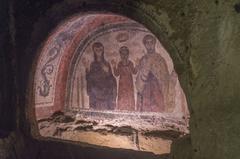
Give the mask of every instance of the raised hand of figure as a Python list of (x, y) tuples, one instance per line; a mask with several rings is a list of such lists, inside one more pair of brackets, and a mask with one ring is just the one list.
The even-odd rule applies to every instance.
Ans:
[(102, 65), (102, 69), (106, 72), (108, 73), (109, 71), (109, 67), (105, 65)]
[(115, 67), (116, 69), (117, 62), (113, 59), (112, 61), (111, 59), (111, 63), (114, 69)]
[(90, 69), (90, 61), (88, 59), (84, 58), (83, 58), (82, 62), (87, 71), (91, 70)]
[(138, 68), (140, 64), (140, 59), (138, 57), (135, 62), (135, 68)]

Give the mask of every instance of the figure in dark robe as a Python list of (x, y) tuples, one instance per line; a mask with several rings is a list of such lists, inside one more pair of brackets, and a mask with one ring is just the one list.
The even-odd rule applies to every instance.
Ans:
[(129, 50), (126, 46), (122, 46), (119, 51), (120, 53), (121, 61), (119, 62), (117, 68), (116, 66), (116, 62), (113, 60), (112, 62), (114, 70), (114, 75), (118, 77), (119, 76), (118, 92), (117, 105), (117, 109), (120, 110), (134, 111), (135, 109), (134, 87), (133, 83), (133, 79), (132, 75), (137, 73), (137, 71), (134, 67), (134, 64), (128, 59), (129, 57)]
[(155, 49), (156, 39), (151, 35), (146, 35), (143, 40), (143, 43), (147, 51), (147, 54), (142, 57), (140, 61), (140, 63), (138, 67), (138, 73), (136, 81), (136, 87), (138, 92), (137, 101), (137, 107), (139, 111), (154, 112), (164, 112), (167, 104), (168, 87), (169, 79), (169, 75), (167, 65), (165, 61), (160, 54), (156, 53)]
[(105, 60), (104, 55), (104, 46), (100, 43), (98, 42), (93, 44), (92, 48), (94, 53), (94, 60), (91, 64), (90, 66), (90, 70), (86, 69), (87, 92), (87, 93), (89, 97), (89, 102), (90, 108), (98, 110), (114, 110), (116, 106), (116, 102), (117, 86), (115, 77), (113, 76), (110, 64)]

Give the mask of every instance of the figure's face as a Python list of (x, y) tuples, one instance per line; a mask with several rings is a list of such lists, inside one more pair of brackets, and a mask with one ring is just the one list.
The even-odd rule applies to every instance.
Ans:
[(99, 59), (101, 57), (104, 51), (104, 49), (101, 45), (101, 47), (94, 47), (93, 50), (94, 52), (97, 56)]
[(127, 51), (124, 51), (120, 53), (120, 56), (122, 60), (127, 60), (129, 56), (129, 55)]
[(145, 46), (147, 50), (148, 53), (153, 53), (155, 50), (155, 41), (152, 39), (147, 39), (145, 42)]

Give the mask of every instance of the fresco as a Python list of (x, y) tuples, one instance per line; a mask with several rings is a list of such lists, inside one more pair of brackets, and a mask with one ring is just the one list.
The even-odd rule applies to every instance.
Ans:
[[(56, 86), (56, 82), (60, 64), (63, 56), (66, 51), (69, 47), (74, 39), (80, 32), (86, 28), (90, 30), (98, 26), (96, 19), (98, 17), (99, 21), (104, 20), (106, 24), (111, 22), (112, 23), (118, 23), (126, 21), (132, 21), (127, 18), (121, 16), (109, 14), (84, 14), (82, 15), (81, 14), (71, 17), (66, 22), (62, 22), (57, 28), (57, 31), (53, 31), (50, 35), (48, 39), (44, 42), (42, 48), (40, 49), (41, 53), (38, 60), (34, 79), (35, 103), (35, 108), (53, 107), (55, 102)], [(89, 33), (83, 31), (82, 37)], [(92, 25), (89, 28), (89, 22)]]
[(120, 27), (103, 30), (99, 33), (93, 35), (82, 47), (78, 49), (78, 57), (74, 58), (74, 66), (72, 69), (73, 74), (69, 74), (69, 88), (67, 91), (66, 110), (77, 110), (84, 109), (97, 110), (126, 111), (171, 113), (175, 110), (182, 111), (181, 109), (186, 106), (185, 97), (179, 84), (177, 75), (174, 70), (172, 61), (168, 54), (154, 35), (140, 25), (132, 24), (125, 27)]
[(35, 110), (40, 134), (45, 137), (53, 137), (62, 140), (78, 141), (80, 143), (117, 148), (131, 149), (139, 151), (148, 151), (157, 154), (165, 154), (170, 152), (171, 145), (172, 141), (189, 133), (188, 126), (189, 115), (185, 96), (180, 84), (171, 59), (168, 52), (164, 48), (158, 39), (146, 28), (140, 24), (130, 19), (118, 15), (108, 14), (86, 14), (71, 18), (53, 32), (44, 44), (41, 51), (37, 65), (35, 76), (34, 92), (35, 96)]
[[(59, 65), (63, 51), (72, 39), (74, 34), (76, 33), (78, 28), (84, 25), (84, 21), (85, 22), (87, 18), (92, 18), (92, 16), (89, 16), (85, 18), (77, 18), (79, 19), (77, 23), (77, 24), (70, 22), (64, 26), (61, 27), (66, 27), (68, 30), (64, 32), (56, 32), (51, 38), (46, 41), (44, 46), (42, 49), (43, 54), (40, 55), (35, 75), (35, 106), (37, 107), (41, 107), (46, 106), (44, 107), (52, 106), (54, 102), (54, 98), (55, 88), (56, 78), (58, 70), (57, 66)], [(50, 43), (51, 39), (53, 42)]]

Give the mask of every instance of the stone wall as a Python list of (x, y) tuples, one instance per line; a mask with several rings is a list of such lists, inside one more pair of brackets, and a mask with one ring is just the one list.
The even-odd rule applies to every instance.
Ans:
[(238, 1), (231, 0), (229, 1), (203, 1), (196, 3), (196, 17), (189, 42), (191, 43), (190, 54), (190, 59), (192, 75), (191, 80), (191, 93), (189, 96), (191, 103), (192, 114), (191, 125), (191, 139), (194, 151), (193, 158), (217, 158), (226, 159), (230, 158), (235, 159), (239, 158), (239, 153), (238, 148), (240, 145), (240, 141), (238, 135), (240, 130), (238, 126), (239, 122), (239, 86), (240, 88), (239, 80), (240, 76), (238, 75), (239, 69), (239, 48), (238, 44), (239, 38), (239, 14), (237, 8)]
[[(18, 61), (19, 70), (16, 73), (19, 89), (17, 101), (14, 108), (19, 110), (20, 115), (16, 119), (20, 119), (21, 133), (24, 133), (24, 143), (20, 146), (24, 149), (19, 152), (18, 158), (63, 158), (97, 158), (144, 158), (158, 158), (155, 156), (143, 153), (128, 151), (111, 149), (82, 147), (71, 143), (60, 142), (51, 140), (36, 140), (31, 138), (30, 131), (31, 126), (24, 116), (27, 103), (26, 100), (29, 73), (37, 48), (47, 35), (49, 31), (55, 27), (61, 19), (71, 12), (82, 10), (97, 9), (108, 10), (123, 14), (143, 23), (146, 26), (158, 37), (167, 36), (169, 40), (161, 41), (171, 55), (182, 86), (187, 97), (191, 115), (191, 142), (187, 141), (182, 143), (190, 144), (192, 150), (183, 150), (181, 145), (176, 144), (176, 148), (184, 152), (188, 151), (192, 152), (194, 159), (238, 159), (239, 157), (239, 99), (239, 57), (239, 5), (239, 1), (235, 0), (224, 1), (220, 0), (211, 1), (207, 0), (186, 1), (182, 0), (177, 1), (173, 0), (166, 1), (162, 0), (157, 1), (153, 0), (133, 1), (103, 1), (105, 2), (72, 0), (66, 1), (35, 1), (26, 0), (22, 1), (15, 1), (15, 7), (16, 44), (15, 51), (18, 56), (12, 58)], [(17, 121), (13, 116), (9, 115), (6, 119), (13, 119)], [(178, 158), (185, 154), (178, 152)], [(10, 87), (13, 84), (6, 84)], [(16, 92), (10, 94), (14, 96)], [(34, 38), (30, 38), (32, 34)], [(30, 42), (28, 49), (26, 49)]]
[(7, 132), (11, 131), (15, 128), (16, 122), (15, 124), (16, 100), (16, 95), (13, 93), (16, 92), (16, 86), (12, 83), (14, 83), (15, 79), (14, 75), (16, 71), (12, 66), (16, 66), (16, 60), (12, 60), (15, 59), (15, 54), (13, 51), (14, 35), (15, 34), (10, 32), (10, 27), (15, 27), (10, 24), (10, 23), (12, 19), (9, 14), (9, 4), (7, 1), (3, 1), (1, 2), (0, 3), (0, 18), (1, 22), (0, 27), (0, 46), (1, 50), (0, 57), (0, 107), (0, 135), (1, 133), (5, 134)]

